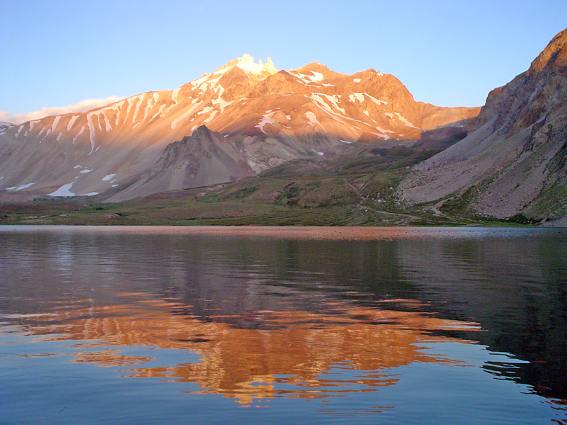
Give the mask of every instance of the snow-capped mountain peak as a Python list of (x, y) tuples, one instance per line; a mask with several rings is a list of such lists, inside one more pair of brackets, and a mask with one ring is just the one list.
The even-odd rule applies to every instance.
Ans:
[(257, 63), (254, 58), (254, 57), (249, 54), (245, 54), (229, 62), (225, 65), (219, 68), (214, 74), (224, 73), (236, 67), (249, 74), (254, 74), (260, 76), (266, 77), (274, 74), (278, 71), (270, 57), (269, 56), (264, 64), (261, 58)]
[[(293, 70), (278, 72), (272, 61), (255, 61), (251, 55), (243, 55), (221, 67), (175, 89), (141, 93), (88, 111), (55, 115), (9, 127), (0, 132), (0, 169), (4, 178), (0, 183), (0, 191), (30, 193), (47, 196), (93, 196), (102, 193), (112, 201), (128, 199), (159, 191), (207, 185), (258, 173), (288, 161), (313, 155), (331, 157), (355, 142), (379, 142), (393, 139), (416, 140), (422, 131), (475, 116), (477, 108), (444, 108), (415, 101), (405, 86), (393, 76), (383, 78), (372, 72), (362, 72), (349, 75), (336, 72), (320, 63), (312, 63)], [(204, 126), (211, 131), (210, 135), (195, 131)]]

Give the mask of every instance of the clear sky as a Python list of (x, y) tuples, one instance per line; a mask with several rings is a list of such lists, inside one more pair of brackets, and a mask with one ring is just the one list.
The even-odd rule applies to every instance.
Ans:
[(315, 60), (337, 71), (349, 73), (369, 68), (394, 74), (407, 86), (417, 99), (441, 105), (482, 105), (489, 90), (505, 83), (524, 70), (555, 34), (567, 26), (567, 0), (367, 0), (232, 0), (184, 0), (2, 0), (0, 7), (1, 64), (0, 69), (0, 111), (23, 113), (45, 107), (71, 104), (87, 98), (130, 95), (148, 90), (173, 88), (246, 53), (262, 58), (271, 57), (278, 68), (293, 69)]

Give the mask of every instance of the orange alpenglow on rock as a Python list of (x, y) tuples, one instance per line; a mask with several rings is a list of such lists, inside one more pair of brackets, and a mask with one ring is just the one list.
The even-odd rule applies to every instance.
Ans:
[[(301, 311), (268, 311), (258, 312), (267, 328), (257, 329), (232, 325), (231, 321), (246, 318), (240, 315), (212, 316), (205, 321), (188, 314), (176, 314), (177, 309), (186, 312), (190, 307), (180, 303), (151, 299), (145, 294), (125, 294), (131, 300), (126, 304), (81, 308), (22, 318), (20, 324), (29, 334), (42, 336), (48, 340), (64, 340), (81, 341), (73, 362), (94, 364), (104, 367), (120, 366), (128, 368), (127, 376), (141, 378), (160, 378), (177, 382), (190, 382), (199, 385), (199, 393), (220, 394), (245, 405), (279, 396), (309, 398), (319, 398), (337, 395), (348, 381), (334, 380), (326, 376), (337, 365), (357, 371), (356, 388), (348, 391), (374, 392), (378, 387), (396, 385), (397, 378), (385, 370), (417, 362), (461, 364), (442, 355), (437, 355), (424, 348), (423, 343), (458, 341), (445, 336), (435, 335), (442, 331), (479, 331), (479, 324), (437, 318), (428, 313), (357, 307), (339, 303), (331, 306), (341, 313), (330, 314)], [(199, 356), (195, 362), (157, 366), (144, 366), (155, 359), (148, 355), (126, 355), (120, 351), (130, 346), (186, 350)], [(149, 353), (160, 356), (158, 350)], [(469, 343), (460, 338), (459, 343)]]
[[(308, 158), (333, 158), (355, 149), (358, 143), (378, 143), (396, 140), (414, 141), (424, 131), (463, 121), (477, 115), (479, 108), (446, 108), (416, 101), (408, 90), (396, 77), (369, 69), (350, 75), (335, 72), (320, 63), (312, 63), (296, 70), (278, 71), (271, 60), (256, 63), (250, 55), (245, 55), (176, 89), (142, 93), (88, 111), (49, 116), (15, 125), (3, 125), (0, 129), (0, 193), (28, 199), (39, 196), (57, 197), (94, 196), (110, 201), (123, 201), (157, 192), (225, 182), (256, 174), (293, 159)], [(176, 167), (159, 173), (173, 161)]]

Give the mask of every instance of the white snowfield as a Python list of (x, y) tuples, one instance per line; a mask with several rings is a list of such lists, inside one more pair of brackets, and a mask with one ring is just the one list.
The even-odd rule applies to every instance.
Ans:
[(63, 185), (55, 191), (51, 193), (48, 194), (48, 196), (59, 197), (73, 197), (77, 195), (69, 189), (73, 188), (72, 187), (74, 183), (69, 183)]
[(109, 174), (105, 176), (101, 179), (101, 180), (106, 182), (111, 181), (115, 178), (116, 174)]
[(48, 194), (48, 196), (57, 197), (65, 197), (86, 196), (95, 196), (99, 194), (98, 192), (91, 192), (84, 194), (77, 194), (70, 190), (74, 184), (74, 182), (66, 184), (63, 185), (55, 191), (51, 193)]
[(36, 183), (32, 182), (31, 183), (23, 184), (6, 188), (7, 191), (13, 191), (15, 192), (27, 189), (34, 185)]

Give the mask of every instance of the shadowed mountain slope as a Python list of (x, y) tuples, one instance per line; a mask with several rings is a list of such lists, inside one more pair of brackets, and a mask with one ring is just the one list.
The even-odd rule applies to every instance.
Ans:
[(556, 35), (528, 69), (504, 86), (494, 90), (489, 94), (485, 105), (473, 123), (475, 130), (456, 144), (414, 167), (412, 172), (400, 185), (400, 195), (410, 203), (426, 203), (442, 200), (445, 204), (482, 214), (501, 218), (510, 217), (520, 214), (535, 220), (561, 220), (567, 213), (567, 29)]

